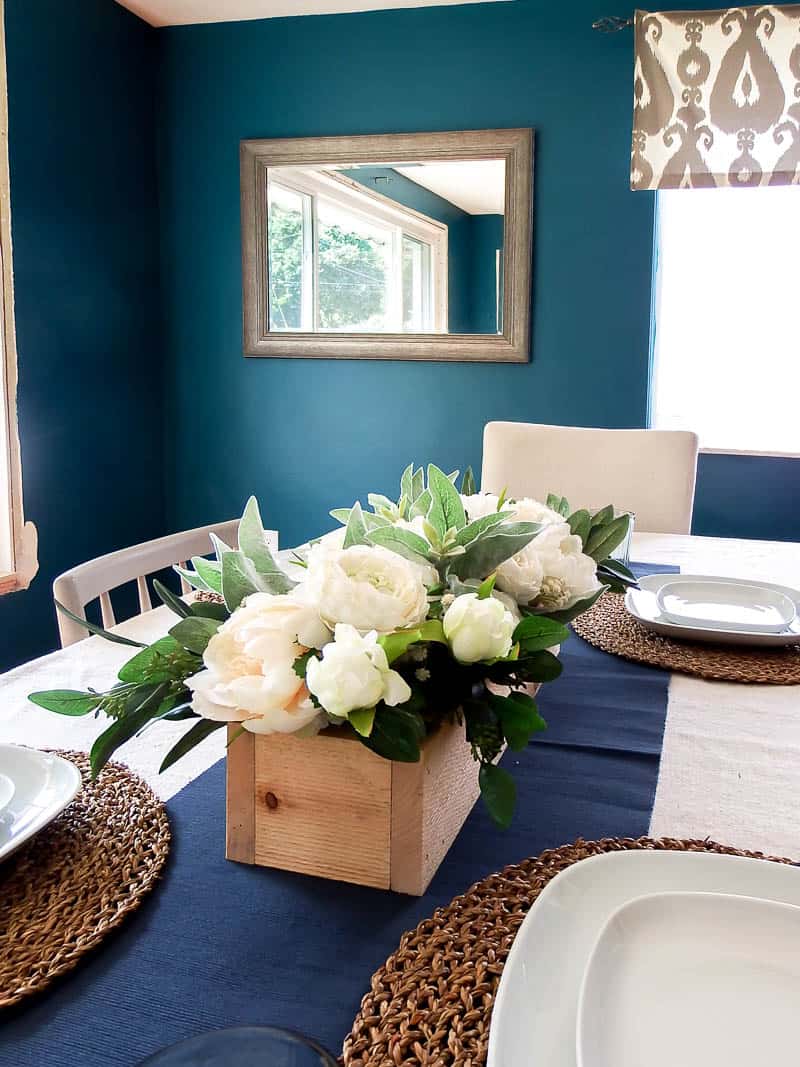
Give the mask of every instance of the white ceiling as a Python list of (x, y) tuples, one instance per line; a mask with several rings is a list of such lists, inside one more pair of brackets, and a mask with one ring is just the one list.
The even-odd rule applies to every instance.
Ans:
[(301, 15), (330, 14), (383, 9), (449, 5), (462, 3), (499, 2), (504, 0), (116, 0), (121, 4), (154, 26), (162, 26), (257, 19)]
[(503, 160), (474, 160), (416, 164), (412, 166), (395, 165), (394, 169), (413, 181), (449, 201), (469, 214), (504, 214), (505, 182), (505, 164)]

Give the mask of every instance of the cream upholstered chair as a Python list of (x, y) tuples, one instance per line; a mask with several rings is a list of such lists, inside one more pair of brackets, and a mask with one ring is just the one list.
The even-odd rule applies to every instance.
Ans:
[[(124, 583), (136, 580), (141, 612), (150, 610), (152, 606), (146, 576), (176, 564), (183, 565), (194, 556), (207, 555), (211, 550), (210, 534), (214, 534), (226, 544), (236, 546), (239, 520), (230, 520), (152, 540), (105, 555), (72, 568), (55, 579), (53, 586), (54, 599), (80, 618), (86, 618), (85, 607), (99, 596), (103, 626), (108, 628), (117, 624), (109, 593)], [(88, 636), (88, 631), (57, 610), (59, 630), (63, 648)], [(266, 531), (271, 549), (277, 550), (277, 532)], [(181, 587), (183, 594), (189, 591), (189, 585), (182, 578)]]
[(698, 435), (685, 431), (594, 429), (508, 422), (490, 422), (485, 426), (481, 489), (499, 494), (505, 488), (511, 497), (530, 496), (543, 501), (549, 491), (565, 496), (573, 509), (583, 507), (593, 510), (612, 502), (619, 510), (634, 512), (637, 531), (688, 534), (692, 516), (698, 447)]

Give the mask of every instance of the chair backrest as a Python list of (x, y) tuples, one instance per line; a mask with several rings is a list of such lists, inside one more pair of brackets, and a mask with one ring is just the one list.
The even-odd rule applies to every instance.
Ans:
[[(176, 564), (183, 565), (194, 556), (206, 556), (212, 551), (209, 534), (213, 533), (232, 548), (237, 545), (239, 520), (230, 520), (187, 531), (170, 535), (110, 553), (72, 568), (55, 579), (53, 586), (53, 597), (80, 618), (86, 618), (85, 607), (99, 596), (103, 626), (108, 628), (117, 624), (109, 592), (134, 579), (137, 583), (140, 611), (149, 611), (152, 606), (146, 576)], [(57, 610), (58, 623), (62, 648), (88, 637), (88, 631)], [(267, 538), (271, 548), (277, 550), (277, 533), (267, 530)], [(189, 591), (189, 585), (182, 578), (181, 589), (184, 594)]]
[(511, 497), (530, 496), (543, 501), (549, 491), (565, 496), (573, 509), (584, 507), (594, 510), (612, 502), (618, 510), (634, 512), (636, 530), (650, 532), (689, 533), (693, 507), (698, 447), (697, 434), (683, 431), (596, 429), (492, 421), (485, 426), (481, 489), (499, 494), (505, 488)]

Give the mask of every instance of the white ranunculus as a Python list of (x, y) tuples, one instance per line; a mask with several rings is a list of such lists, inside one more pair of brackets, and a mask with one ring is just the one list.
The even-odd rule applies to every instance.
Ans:
[(315, 545), (309, 554), (307, 576), (304, 584), (312, 601), (318, 605), (320, 617), (330, 626), (345, 622), (365, 634), (373, 629), (381, 634), (418, 626), (425, 620), (428, 608), (427, 592), (421, 568), (392, 551), (378, 546), (359, 545), (344, 549), (331, 549)]
[(322, 650), (322, 658), (309, 658), (306, 670), (306, 681), (309, 689), (331, 716), (346, 717), (352, 710), (373, 707), (380, 701), (392, 706), (403, 703), (411, 697), (411, 690), (400, 674), (390, 668), (384, 650), (377, 642), (377, 633), (373, 631), (363, 636), (351, 625), (340, 623), (335, 626), (335, 639)]
[(572, 535), (567, 523), (549, 524), (522, 550), (497, 568), (497, 588), (513, 596), (518, 603), (542, 611), (555, 611), (568, 609), (578, 601), (593, 594), (601, 585), (596, 576), (596, 562), (582, 552), (582, 543), (579, 537)]
[(499, 598), (491, 597), (479, 599), (477, 593), (468, 593), (457, 596), (445, 613), (443, 619), (444, 633), (456, 660), (463, 663), (470, 663), (504, 657), (509, 653), (512, 645), (512, 636), (518, 620)]
[(193, 694), (193, 708), (203, 717), (217, 721), (240, 722), (249, 730), (260, 733), (290, 733), (324, 723), (324, 718), (310, 700), (306, 686), (293, 670), (294, 662), (308, 647), (320, 647), (330, 640), (330, 631), (321, 622), (316, 609), (293, 592), (285, 595), (253, 594), (219, 629), (209, 642), (203, 657), (206, 669), (186, 680)]

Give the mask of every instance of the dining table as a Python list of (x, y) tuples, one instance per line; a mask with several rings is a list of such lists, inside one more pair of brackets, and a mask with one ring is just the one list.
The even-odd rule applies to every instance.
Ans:
[[(800, 860), (800, 687), (712, 681), (624, 660), (595, 648), (574, 634), (562, 645), (563, 675), (540, 691), (538, 704), (549, 726), (521, 752), (507, 752), (502, 759), (518, 781), (517, 811), (510, 830), (499, 830), (478, 802), (423, 897), (413, 897), (225, 860), (225, 730), (213, 734), (162, 775), (157, 770), (164, 755), (186, 729), (186, 723), (162, 723), (130, 741), (115, 756), (148, 782), (165, 804), (172, 831), (171, 853), (160, 883), (116, 933), (47, 990), (0, 1014), (0, 1065), (19, 1067), (132, 1067), (159, 1049), (207, 1030), (238, 1025), (279, 1025), (302, 1031), (338, 1055), (373, 974), (396, 948), (403, 933), (489, 873), (570, 841), (643, 836), (698, 839)], [(0, 741), (38, 748), (87, 751), (103, 725), (93, 717), (63, 718), (27, 702), (29, 692), (109, 686), (133, 649), (91, 637), (20, 666), (0, 677)], [(638, 574), (666, 571), (762, 580), (800, 589), (800, 546), (790, 543), (637, 532), (632, 539), (631, 556)], [(147, 642), (163, 635), (175, 618), (164, 605), (118, 625), (118, 633)]]

